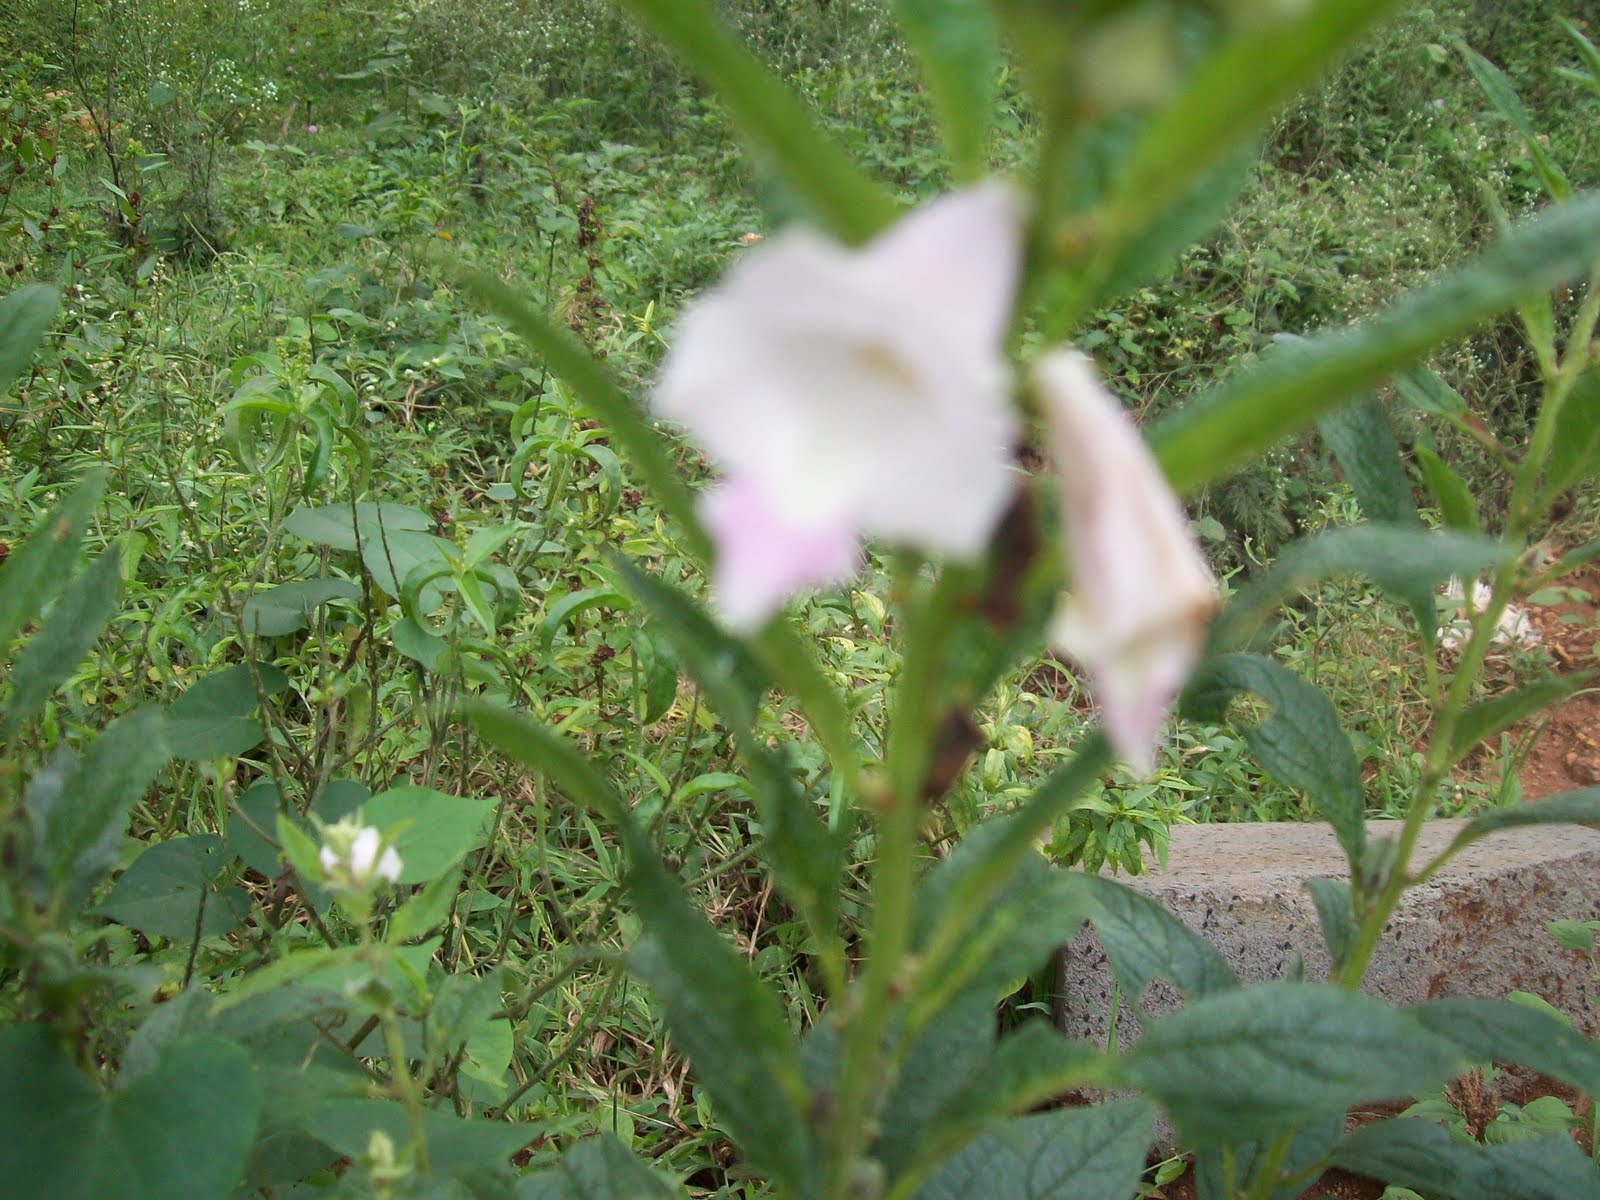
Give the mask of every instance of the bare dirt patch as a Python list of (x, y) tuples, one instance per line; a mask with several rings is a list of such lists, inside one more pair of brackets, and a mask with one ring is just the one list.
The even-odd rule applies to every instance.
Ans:
[[(1541, 729), (1518, 775), (1525, 799), (1534, 799), (1570, 789), (1600, 785), (1600, 691), (1584, 691), (1569, 698), (1540, 718)], [(1530, 614), (1548, 650), (1552, 668), (1559, 674), (1574, 674), (1600, 668), (1595, 649), (1600, 641), (1600, 569), (1591, 568), (1568, 578), (1560, 586), (1584, 593), (1562, 603), (1533, 609)]]

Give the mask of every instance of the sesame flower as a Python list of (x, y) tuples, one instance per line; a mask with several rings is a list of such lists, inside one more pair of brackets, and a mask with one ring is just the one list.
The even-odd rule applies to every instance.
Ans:
[(318, 853), (328, 884), (336, 887), (364, 891), (370, 889), (378, 878), (393, 883), (398, 882), (403, 863), (393, 846), (383, 847), (380, 831), (374, 826), (357, 826), (353, 821), (345, 820), (324, 829), (325, 841)]
[(1051, 627), (1051, 645), (1081, 662), (1090, 674), (1108, 738), (1119, 755), (1145, 774), (1151, 769), (1161, 721), (1202, 651), (1206, 625), (1217, 603), (1215, 582), (1189, 529), (1188, 518), (1142, 438), (1120, 404), (1099, 382), (1088, 357), (1074, 351), (1054, 351), (1038, 361), (1033, 379), (1045, 414), (1050, 448), (1062, 496), (1070, 594)]
[(803, 588), (841, 583), (855, 572), (865, 537), (967, 560), (981, 553), (1017, 485), (1011, 457), (1018, 433), (1001, 352), (1019, 267), (1021, 218), (1017, 200), (1007, 188), (992, 182), (938, 198), (860, 249), (848, 248), (808, 229), (789, 229), (760, 243), (735, 265), (721, 285), (690, 308), (680, 323), (653, 400), (658, 413), (680, 423), (713, 460), (723, 478), (702, 499), (702, 514), (714, 544), (713, 594), (722, 616), (736, 631), (754, 631)]

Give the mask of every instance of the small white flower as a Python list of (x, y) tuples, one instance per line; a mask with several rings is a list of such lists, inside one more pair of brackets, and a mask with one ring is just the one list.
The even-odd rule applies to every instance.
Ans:
[(1012, 305), (1020, 253), (1020, 210), (1014, 195), (1000, 184), (986, 184), (936, 199), (861, 249), (850, 249), (804, 228), (787, 230), (757, 245), (731, 269), (724, 283), (685, 313), (654, 397), (659, 413), (683, 424), (727, 478), (704, 499), (704, 516), (717, 550), (712, 587), (729, 625), (752, 631), (803, 587), (837, 582), (853, 573), (862, 537), (883, 538), (939, 554), (971, 559), (984, 548), (1017, 483), (1011, 460), (1018, 432), (1000, 349)]
[(384, 846), (381, 832), (374, 826), (359, 826), (347, 819), (326, 828), (324, 835), (326, 840), (319, 851), (319, 859), (329, 883), (335, 886), (365, 890), (380, 878), (392, 883), (398, 882), (403, 863), (393, 846)]
[(1100, 384), (1087, 357), (1074, 351), (1055, 351), (1038, 362), (1035, 373), (1063, 501), (1070, 595), (1051, 628), (1051, 644), (1083, 663), (1090, 673), (1109, 739), (1119, 755), (1143, 772), (1148, 772), (1163, 716), (1202, 651), (1205, 627), (1216, 604), (1215, 582), (1189, 530), (1187, 516), (1143, 440), (1117, 400)]

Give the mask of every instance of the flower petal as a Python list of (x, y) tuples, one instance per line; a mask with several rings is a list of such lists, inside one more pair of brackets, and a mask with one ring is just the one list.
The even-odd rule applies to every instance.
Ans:
[(712, 581), (715, 604), (729, 626), (740, 632), (754, 632), (792, 596), (804, 588), (844, 582), (855, 573), (861, 555), (852, 522), (845, 520), (817, 526), (798, 525), (774, 505), (759, 481), (747, 476), (736, 476), (702, 494), (701, 515), (717, 549)]
[(1214, 580), (1189, 530), (1187, 516), (1138, 432), (1117, 401), (1097, 380), (1087, 357), (1062, 350), (1040, 359), (1035, 372), (1062, 494), (1071, 598), (1052, 628), (1052, 643), (1084, 664), (1092, 676), (1110, 740), (1122, 757), (1148, 771), (1162, 718), (1202, 650), (1206, 623), (1216, 604)]
[(359, 831), (351, 842), (349, 854), (349, 864), (352, 875), (358, 879), (368, 878), (372, 872), (380, 844), (380, 834), (376, 827), (366, 826)]

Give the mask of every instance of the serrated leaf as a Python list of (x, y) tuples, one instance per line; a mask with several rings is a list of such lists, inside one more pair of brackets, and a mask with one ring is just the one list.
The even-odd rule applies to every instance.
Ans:
[(1444, 1200), (1595, 1200), (1600, 1194), (1595, 1166), (1566, 1134), (1490, 1147), (1457, 1142), (1443, 1126), (1427, 1120), (1396, 1119), (1365, 1127), (1347, 1136), (1331, 1153), (1332, 1164), (1379, 1181), (1413, 1187)]
[(930, 1177), (913, 1193), (914, 1200), (972, 1200), (978, 1196), (1001, 1200), (1124, 1200), (1135, 1192), (1154, 1129), (1154, 1109), (1140, 1101), (1118, 1101), (1091, 1108), (1070, 1108), (1013, 1119), (978, 1137), (934, 1170)]
[(1557, 676), (1536, 681), (1522, 688), (1472, 704), (1461, 713), (1451, 740), (1451, 756), (1453, 761), (1458, 761), (1479, 743), (1558, 702), (1575, 692), (1588, 686), (1594, 677), (1593, 671), (1573, 675)]
[(0, 1075), (7, 1083), (0, 1091), (0, 1176), (16, 1200), (100, 1200), (111, 1195), (128, 1200), (211, 1200), (231, 1193), (242, 1177), (263, 1104), (246, 1053), (232, 1042), (212, 1034), (179, 1039), (167, 1045), (149, 1068), (105, 1094), (73, 1064), (47, 1029), (27, 1024), (0, 1031)]
[(1575, 824), (1600, 825), (1600, 787), (1571, 791), (1510, 807), (1495, 810), (1473, 819), (1452, 841), (1450, 849), (1452, 853), (1498, 830), (1525, 826), (1549, 824)]
[(1600, 1045), (1576, 1032), (1563, 1017), (1511, 1000), (1469, 997), (1449, 997), (1423, 1003), (1408, 1010), (1427, 1028), (1457, 1045), (1467, 1057), (1477, 1062), (1514, 1063), (1561, 1081), (1590, 1096), (1600, 1095)]
[(81, 540), (91, 520), (105, 483), (104, 470), (88, 471), (74, 490), (36, 524), (23, 544), (0, 563), (0, 654), (23, 627), (34, 619), (70, 577)]
[(61, 797), (51, 804), (44, 818), (39, 857), (53, 886), (66, 881), (73, 896), (81, 896), (114, 865), (129, 814), (168, 759), (161, 714), (154, 707), (144, 707), (116, 719), (89, 744), (63, 786)]
[(946, 1007), (899, 1051), (900, 1068), (879, 1115), (880, 1134), (872, 1152), (892, 1180), (917, 1163), (923, 1134), (932, 1117), (977, 1076), (991, 1060), (996, 1039), (993, 997), (969, 994), (964, 1002)]
[(1358, 325), (1313, 338), (1273, 354), (1155, 425), (1150, 438), (1170, 482), (1181, 492), (1190, 491), (1233, 470), (1280, 439), (1314, 421), (1318, 415), (1418, 359), (1432, 347), (1511, 308), (1521, 297), (1585, 275), (1600, 255), (1600, 193), (1590, 193), (1550, 208), (1512, 231), (1473, 262)]
[(1551, 499), (1600, 472), (1600, 370), (1591, 369), (1580, 376), (1569, 393), (1560, 411), (1545, 468), (1544, 487), (1546, 497)]
[(1165, 1106), (1182, 1132), (1198, 1140), (1234, 1143), (1273, 1136), (1354, 1104), (1419, 1094), (1459, 1073), (1466, 1060), (1450, 1043), (1425, 1030), (1415, 1018), (1368, 996), (1318, 984), (1276, 982), (1224, 992), (1198, 1001), (1148, 1026), (1121, 1064), (1118, 1074)]
[(50, 611), (39, 631), (26, 642), (17, 657), (9, 676), (12, 687), (0, 726), (0, 732), (10, 734), (31, 717), (91, 649), (115, 611), (120, 579), (121, 552), (115, 545), (101, 554), (90, 567), (73, 579)]
[(231, 858), (216, 835), (193, 835), (148, 845), (121, 875), (97, 913), (146, 934), (180, 941), (226, 933), (234, 929), (249, 912), (249, 898), (242, 888), (220, 885), (219, 879)]
[[(35, 352), (53, 318), (61, 297), (58, 289), (39, 283), (28, 283), (0, 299), (0, 397), (4, 396), (13, 384), (31, 364)], [(0, 635), (0, 644), (8, 639)]]
[(1227, 718), (1230, 700), (1242, 693), (1252, 693), (1271, 705), (1272, 713), (1257, 725), (1233, 721), (1264, 771), (1280, 781), (1307, 793), (1330, 824), (1352, 864), (1360, 860), (1365, 842), (1363, 798), (1359, 762), (1328, 696), (1273, 660), (1254, 655), (1234, 654), (1215, 659), (1191, 685), (1184, 697), (1184, 712), (1218, 724)]
[(1329, 878), (1311, 878), (1305, 884), (1312, 897), (1317, 913), (1324, 942), (1334, 968), (1341, 966), (1353, 942), (1356, 926), (1352, 904), (1351, 887), (1348, 881)]
[(1116, 980), (1130, 1002), (1136, 1001), (1150, 982), (1158, 977), (1171, 981), (1189, 1002), (1238, 988), (1237, 978), (1225, 959), (1211, 944), (1153, 898), (1108, 878), (1077, 873), (1067, 877), (1093, 900), (1090, 920), (1110, 962)]

